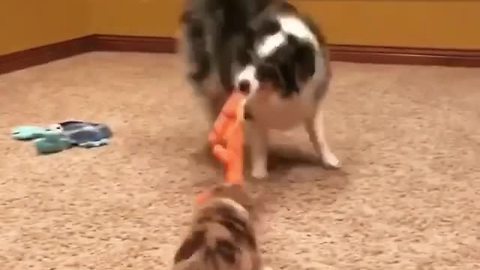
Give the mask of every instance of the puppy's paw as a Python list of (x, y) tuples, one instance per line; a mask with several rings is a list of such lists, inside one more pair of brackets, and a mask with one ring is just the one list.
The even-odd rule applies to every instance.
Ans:
[(251, 173), (252, 177), (256, 178), (257, 179), (264, 179), (268, 177), (268, 172), (266, 168), (260, 167), (256, 167), (258, 168), (253, 168)]
[(323, 153), (321, 158), (322, 158), (323, 165), (328, 168), (335, 169), (337, 169), (341, 167), (341, 163), (337, 157), (331, 152), (327, 152)]

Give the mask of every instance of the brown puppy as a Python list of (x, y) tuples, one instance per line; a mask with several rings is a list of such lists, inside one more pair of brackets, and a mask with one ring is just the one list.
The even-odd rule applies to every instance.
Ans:
[(212, 189), (207, 200), (197, 208), (188, 233), (174, 257), (174, 270), (262, 270), (263, 268), (255, 234), (256, 216), (253, 198), (248, 195), (243, 188), (237, 185), (223, 184)]

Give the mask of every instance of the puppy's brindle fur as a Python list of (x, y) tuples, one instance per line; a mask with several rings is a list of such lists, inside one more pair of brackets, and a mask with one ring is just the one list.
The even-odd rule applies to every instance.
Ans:
[(255, 233), (255, 227), (257, 219), (253, 199), (247, 194), (243, 188), (237, 185), (225, 184), (216, 187), (211, 191), (207, 201), (197, 208), (187, 236), (174, 256), (174, 270), (260, 270), (264, 269)]
[(315, 23), (308, 17), (300, 14), (292, 5), (280, 0), (188, 0), (183, 18), (184, 48), (190, 70), (189, 78), (194, 88), (206, 99), (212, 121), (217, 116), (221, 107), (233, 88), (241, 89), (247, 93), (246, 111), (249, 117), (247, 129), (251, 149), (252, 175), (257, 178), (267, 177), (268, 132), (273, 129), (284, 130), (303, 124), (316, 151), (326, 167), (340, 167), (340, 162), (330, 149), (325, 136), (322, 104), (328, 88), (331, 76), (329, 59), (324, 38)]

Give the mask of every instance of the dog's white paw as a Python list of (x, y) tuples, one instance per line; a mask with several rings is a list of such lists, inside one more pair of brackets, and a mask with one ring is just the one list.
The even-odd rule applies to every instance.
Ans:
[(254, 178), (259, 179), (263, 179), (268, 177), (268, 172), (266, 168), (262, 167), (256, 167), (258, 168), (253, 168), (251, 174)]
[(341, 167), (341, 163), (339, 160), (332, 152), (329, 151), (322, 154), (322, 161), (325, 167), (332, 168), (336, 169)]

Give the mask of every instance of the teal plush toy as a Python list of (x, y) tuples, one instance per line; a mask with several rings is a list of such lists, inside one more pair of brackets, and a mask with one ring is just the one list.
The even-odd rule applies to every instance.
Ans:
[(43, 154), (48, 154), (60, 152), (71, 147), (72, 147), (72, 142), (65, 136), (61, 130), (55, 129), (46, 129), (40, 134), (34, 134), (39, 137), (33, 141), (38, 153)]
[(47, 129), (43, 127), (33, 126), (21, 126), (13, 129), (12, 128), (11, 134), (14, 139), (21, 140), (29, 140), (39, 138), (43, 136), (43, 135), (47, 130)]

